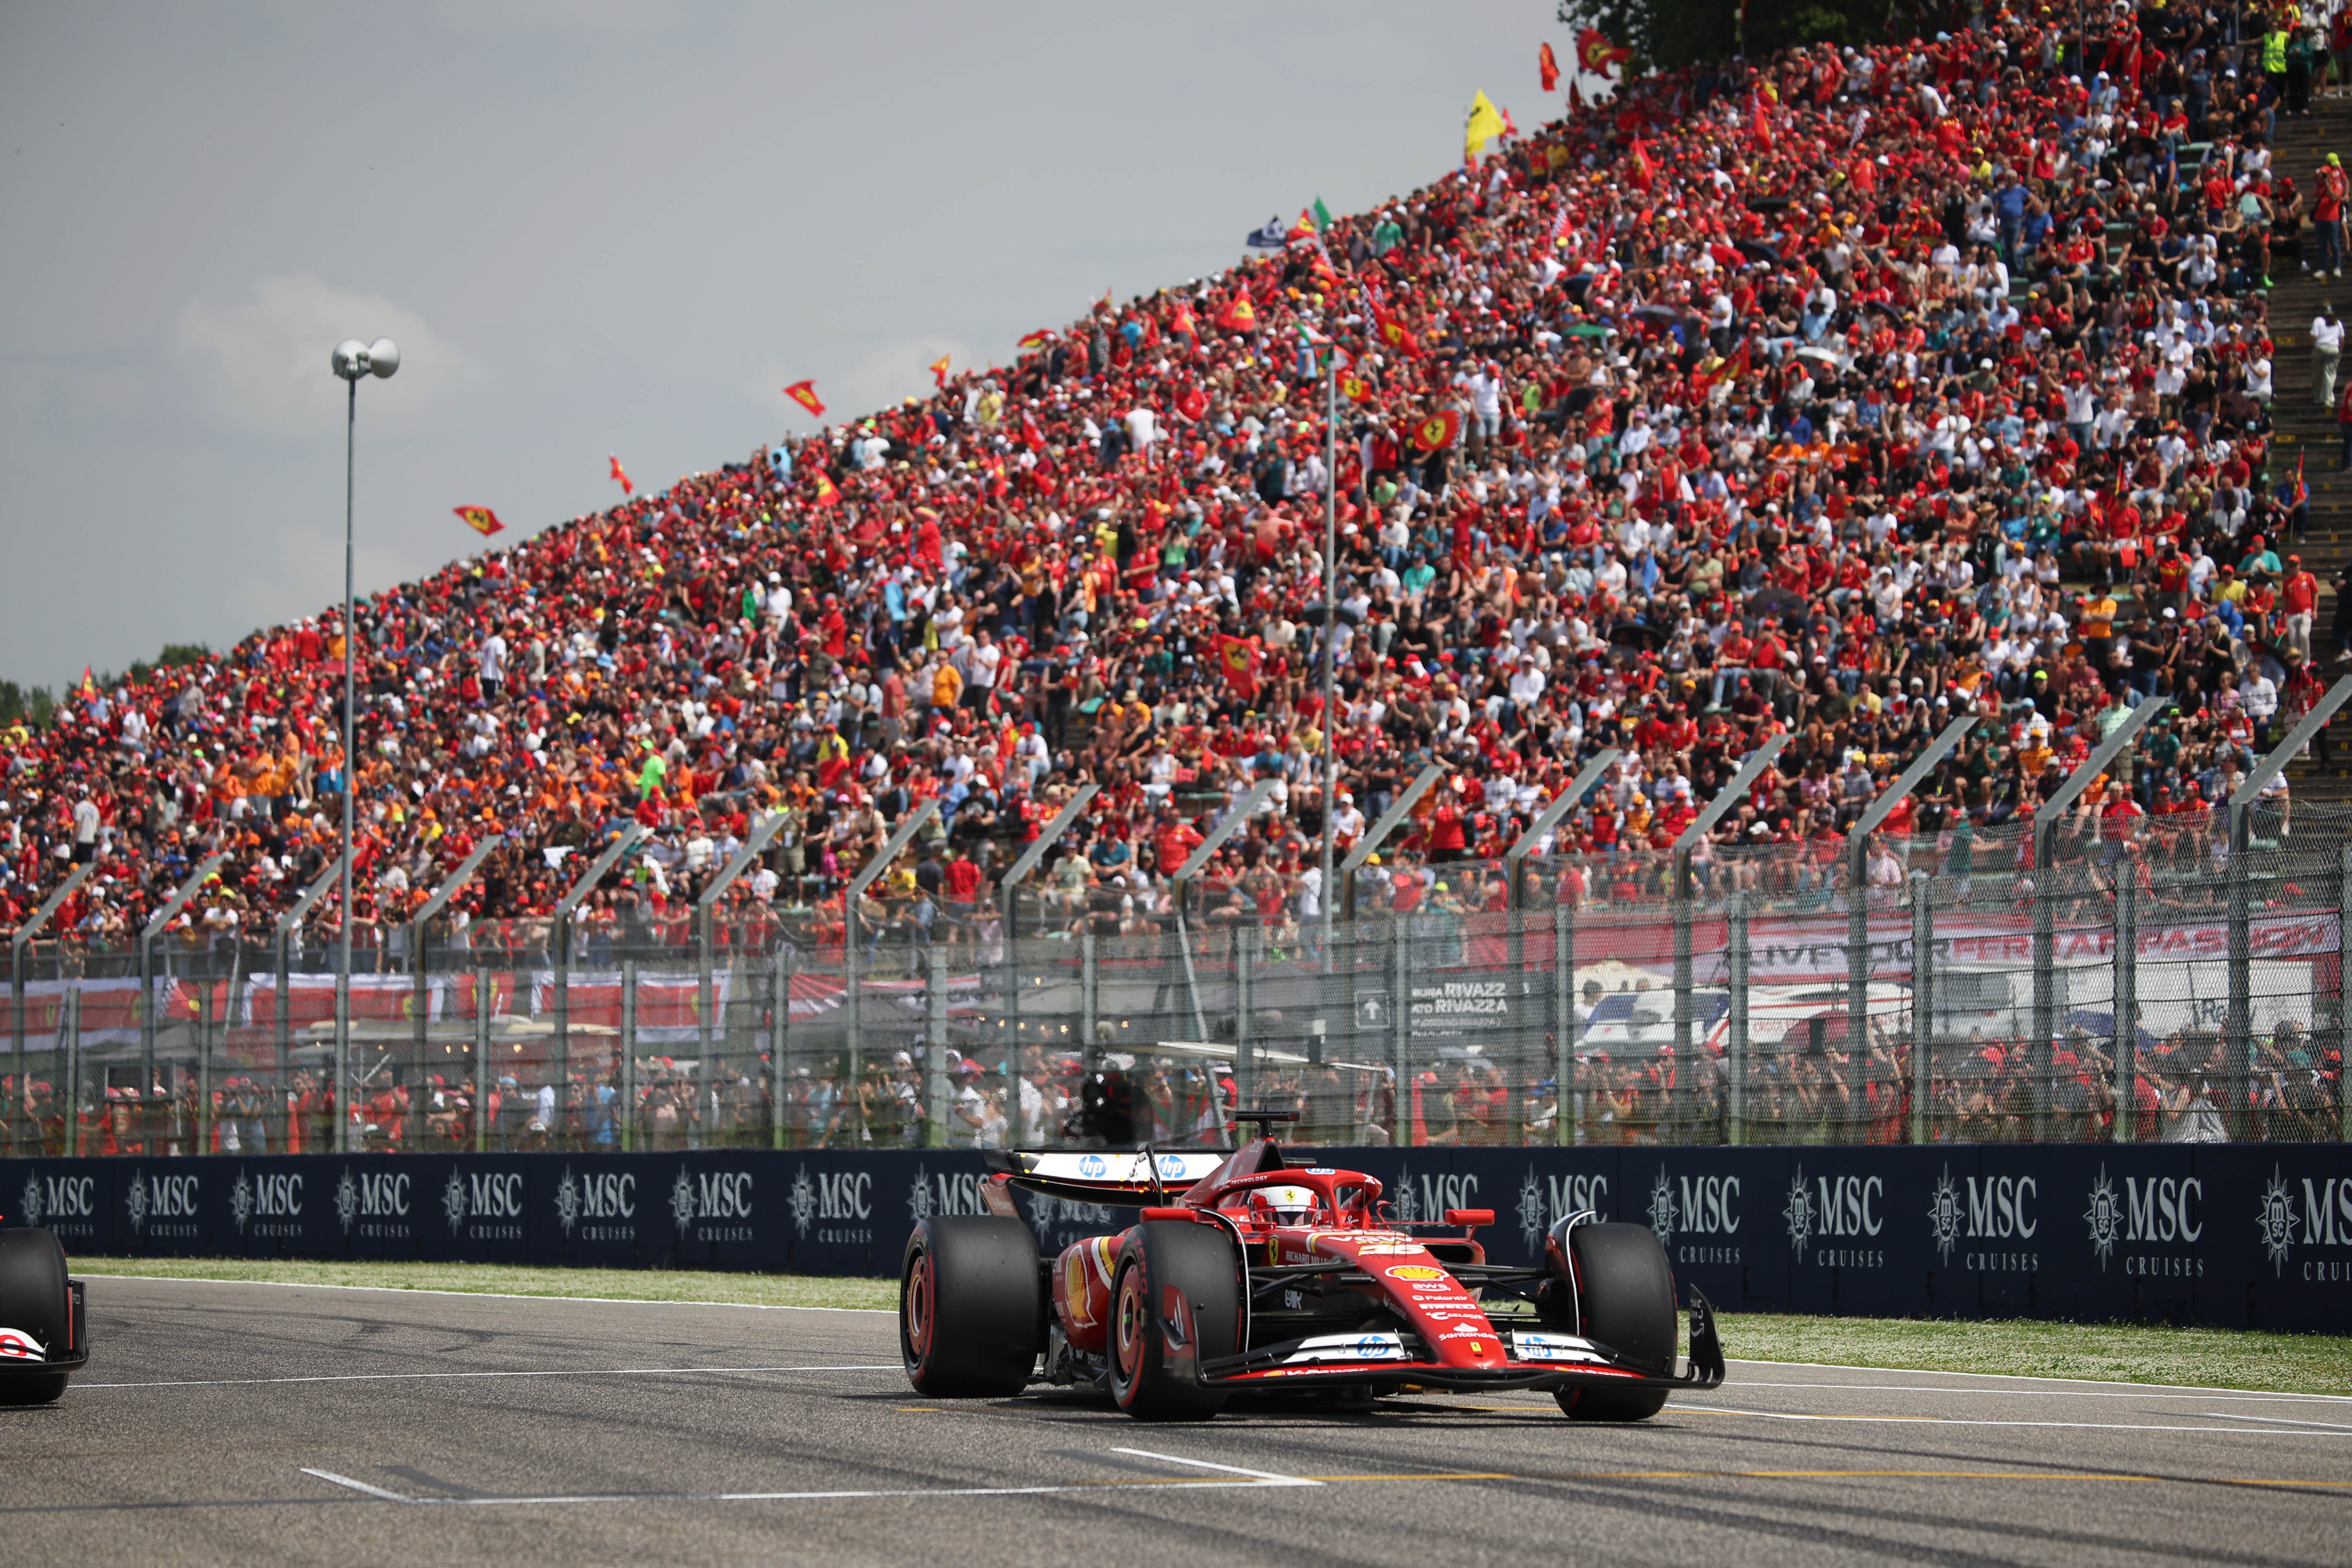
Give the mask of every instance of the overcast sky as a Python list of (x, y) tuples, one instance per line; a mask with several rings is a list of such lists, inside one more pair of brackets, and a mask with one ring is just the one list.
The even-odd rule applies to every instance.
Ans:
[(617, 500), (606, 454), (651, 484), (742, 458), (764, 439), (815, 427), (778, 389), (812, 376), (835, 420), (929, 387), (925, 366), (944, 352), (960, 366), (1009, 360), (1022, 332), (1069, 321), (1109, 286), (1120, 298), (1232, 264), (1249, 228), (1321, 195), (1335, 211), (1356, 210), (1438, 176), (1456, 159), (1468, 100), (1481, 88), (1528, 127), (1551, 114), (1536, 79), (1538, 43), (1571, 55), (1550, 0), (1317, 4), (753, 5), (469, 0), (396, 5), (12, 4), (0, 19), (0, 676), (53, 686), (193, 640), (223, 648), (257, 626), (315, 612), (341, 595), (344, 400), (327, 362), (336, 341), (394, 336), (404, 357), (397, 377), (360, 387), (358, 575), (362, 594), (425, 572), (478, 544), (451, 507), (489, 505), (516, 537)]

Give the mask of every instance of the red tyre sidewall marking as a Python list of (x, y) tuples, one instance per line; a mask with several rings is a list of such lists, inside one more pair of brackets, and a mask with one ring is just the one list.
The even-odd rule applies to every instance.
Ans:
[(912, 1358), (919, 1364), (927, 1364), (934, 1331), (935, 1316), (935, 1283), (930, 1256), (928, 1251), (919, 1252), (910, 1268), (907, 1289), (908, 1343)]

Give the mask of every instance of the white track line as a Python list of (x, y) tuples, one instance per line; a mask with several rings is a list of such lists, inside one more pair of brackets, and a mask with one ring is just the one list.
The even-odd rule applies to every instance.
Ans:
[[(1895, 1416), (1776, 1412), (1729, 1407), (1704, 1406), (1675, 1402), (1667, 1407), (1671, 1410), (1749, 1417), (1763, 1420), (1856, 1424), (1937, 1425), (2023, 1429), (2050, 1429), (2195, 1433), (2208, 1436), (2227, 1434), (2324, 1437), (2352, 1436), (2352, 1426), (2323, 1430), (2281, 1430), (2258, 1428), (2177, 1426), (2145, 1424), (2010, 1420), (1931, 1416)], [(2258, 1421), (2274, 1418), (2256, 1416), (2224, 1417), (2229, 1420)], [(2318, 1424), (2297, 1424), (2305, 1427)]]
[(1212, 1478), (1178, 1477), (1027, 1486), (742, 1492), (706, 1494), (597, 1494), (446, 1497), (401, 1494), (321, 1468), (303, 1467), (301, 1472), (377, 1500), (410, 1506), (536, 1506), (565, 1504), (674, 1502), (809, 1501), (1044, 1496), (1146, 1489), (1256, 1489), (1322, 1487), (1320, 1481), (1134, 1448), (1116, 1448), (1115, 1452), (1218, 1473)]
[(191, 1380), (101, 1384), (75, 1384), (76, 1390), (288, 1384), (352, 1382), (490, 1378), (609, 1377), (695, 1373), (736, 1375), (756, 1373), (864, 1372), (904, 1372), (902, 1363), (736, 1367), (701, 1366), (604, 1369), (503, 1370), (366, 1374), (325, 1374), (262, 1378)]
[(2288, 1402), (2327, 1402), (2352, 1403), (2352, 1396), (2277, 1391), (2238, 1393), (2224, 1389), (2202, 1388), (2188, 1392), (2163, 1392), (2167, 1385), (2113, 1384), (2082, 1388), (2011, 1389), (1902, 1384), (1767, 1382), (1740, 1378), (1730, 1384), (1741, 1390), (1763, 1388), (1815, 1390), (1843, 1392), (1878, 1392), (1997, 1397), (2041, 1397), (2137, 1398), (2181, 1401), (2228, 1399)]
[(179, 1284), (203, 1283), (274, 1288), (540, 1301), (557, 1301), (636, 1306), (703, 1307), (760, 1310), (896, 1315), (897, 1308), (864, 1309), (770, 1303), (587, 1297), (512, 1292), (460, 1290), (398, 1286), (365, 1286), (287, 1280), (257, 1280), (196, 1277), (97, 1273), (75, 1276), (89, 1280), (115, 1279)]
[(1291, 1487), (1317, 1487), (1323, 1483), (1302, 1478), (1226, 1465), (1131, 1447), (1115, 1447), (1112, 1452), (1153, 1459), (1159, 1461), (1249, 1477), (1268, 1484)]
[[(2237, 1390), (2210, 1385), (2132, 1383), (2117, 1379), (2064, 1378), (2039, 1374), (2000, 1373), (1928, 1369), (1878, 1367), (1851, 1363), (1829, 1363), (1796, 1361), (1762, 1361), (1727, 1357), (1727, 1367), (1739, 1365), (1847, 1371), (1879, 1374), (2084, 1384), (2125, 1389), (2181, 1389), (2209, 1395), (2224, 1394), (2267, 1392)], [(2319, 1399), (2352, 1399), (2352, 1395), (2305, 1394), (2294, 1396)]]
[(2276, 1423), (2302, 1428), (2316, 1428), (2327, 1433), (2341, 1434), (2352, 1433), (2352, 1425), (2304, 1421), (2260, 1414), (2244, 1415), (2217, 1412), (2200, 1412), (2197, 1414), (2218, 1419), (2252, 1423)]

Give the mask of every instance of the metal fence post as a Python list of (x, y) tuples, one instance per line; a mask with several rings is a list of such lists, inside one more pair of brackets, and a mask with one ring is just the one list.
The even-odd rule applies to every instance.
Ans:
[[(291, 1099), (292, 1049), (292, 1028), (290, 1017), (290, 945), (299, 935), (282, 927), (274, 933), (275, 961), (275, 1085), (271, 1102), (284, 1111), (278, 1147), (283, 1152), (293, 1144), (295, 1114)], [(487, 1096), (487, 1083), (478, 1085), (478, 1095)], [(478, 1121), (483, 1100), (478, 1097)]]
[(2135, 870), (2127, 857), (2119, 861), (2120, 873), (2116, 881), (2113, 962), (2113, 1016), (2114, 1118), (2111, 1140), (2120, 1143), (2133, 1142), (2137, 1069), (2137, 960), (2138, 913), (2138, 888)]
[(2048, 1067), (2051, 1058), (2050, 1041), (2055, 1031), (2057, 1016), (2054, 930), (2055, 870), (2050, 860), (2056, 835), (2036, 824), (2032, 893), (2032, 1034), (2027, 1044), (2033, 1141), (2046, 1141), (2049, 1131), (2050, 1101)]
[(1912, 904), (1912, 996), (1911, 1000), (1912, 1106), (1910, 1142), (1920, 1145), (1929, 1142), (1929, 1116), (1933, 1079), (1932, 1072), (1935, 1008), (1932, 880), (1925, 871), (1913, 871), (1910, 879)]
[(1097, 937), (1091, 930), (1080, 932), (1080, 1056), (1084, 1070), (1090, 1075), (1098, 1066), (1098, 1010)]
[(1574, 1000), (1575, 912), (1571, 905), (1560, 900), (1554, 907), (1553, 1002), (1554, 1005), (1554, 1144), (1571, 1147), (1577, 1141), (1578, 1101)]
[(1411, 973), (1406, 928), (1411, 915), (1399, 915), (1392, 921), (1391, 1003), (1393, 1068), (1392, 1147), (1409, 1145), (1412, 1134), (1409, 1047), (1410, 1043)]
[(711, 1080), (713, 1048), (713, 933), (714, 913), (709, 904), (704, 903), (696, 910), (697, 968), (697, 1016), (698, 1053), (702, 1060), (702, 1084), (706, 1089)]
[(1726, 1057), (1726, 1142), (1733, 1147), (1746, 1143), (1750, 1045), (1748, 985), (1750, 955), (1748, 917), (1746, 893), (1735, 890), (1729, 897), (1727, 910), (1727, 981), (1729, 994)]
[[(1679, 879), (1670, 909), (1673, 924), (1674, 957), (1673, 1039), (1675, 1060), (1674, 1090), (1668, 1109), (1668, 1122), (1662, 1142), (1696, 1142), (1696, 1100), (1700, 1090), (1693, 1051), (1693, 932), (1694, 903), (1689, 884)], [(1678, 1135), (1673, 1124), (1677, 1120), (1686, 1123)]]
[(332, 1088), (330, 1109), (336, 1121), (332, 1146), (337, 1154), (350, 1153), (353, 1086), (350, 1083), (351, 1060), (350, 966), (338, 963), (335, 990), (335, 1024), (332, 1054)]
[[(67, 994), (64, 1026), (60, 1031), (66, 1048), (66, 1100), (63, 1117), (65, 1145), (60, 1153), (79, 1154), (78, 1135), (80, 1124), (79, 1109), (84, 1063), (80, 1017), (80, 994), (78, 988)], [(41, 1152), (38, 1123), (34, 1127), (35, 1152)]]
[(2229, 813), (2229, 847), (2226, 874), (2228, 959), (2225, 1048), (2230, 1066), (2225, 1101), (2230, 1105), (2227, 1130), (2231, 1138), (2246, 1137), (2243, 1087), (2250, 1077), (2252, 1063), (2251, 931), (2251, 854), (2252, 806), (2233, 804)]
[[(2339, 1141), (2352, 1142), (2352, 987), (2347, 987), (2343, 972), (2344, 942), (2338, 934), (2339, 972), (2336, 1029), (2338, 1050), (2336, 1087)], [(2352, 845), (2342, 851), (2336, 904), (2339, 932), (2352, 914)]]
[(1018, 1149), (1025, 1141), (1025, 1111), (1021, 1092), (1023, 1050), (1021, 1008), (1021, 974), (1017, 961), (1017, 941), (1014, 922), (1011, 917), (1012, 899), (1006, 899), (1003, 930), (1004, 1021), (1003, 1068), (1006, 1089), (1006, 1147)]
[[(211, 1133), (213, 1125), (212, 1075), (213, 987), (209, 976), (199, 989), (195, 1040), (197, 1054), (197, 1090), (193, 1153), (202, 1155), (211, 1152)], [(79, 1033), (79, 990), (78, 986), (68, 993), (75, 1020), (75, 1031)]]
[(790, 1032), (792, 949), (789, 943), (780, 941), (772, 959), (772, 1003), (770, 1024), (771, 1147), (780, 1151), (786, 1146), (786, 1100), (790, 1088), (787, 1058)]
[(624, 959), (621, 968), (621, 1018), (619, 1040), (623, 1082), (621, 1146), (624, 1152), (634, 1151), (638, 1107), (636, 1082), (637, 1069), (637, 961), (633, 958)]
[(858, 1106), (855, 1126), (851, 1126), (850, 1107), (858, 1103), (856, 1089), (861, 1074), (862, 1001), (857, 957), (858, 921), (855, 893), (844, 900), (844, 1014), (846, 1028), (844, 1056), (845, 1068), (838, 1088), (840, 1116), (852, 1146), (861, 1143), (864, 1130), (862, 1104)]
[(1253, 1033), (1254, 987), (1252, 973), (1255, 963), (1256, 927), (1245, 925), (1233, 928), (1231, 951), (1235, 982), (1235, 1064), (1236, 1095), (1240, 1109), (1255, 1109), (1256, 1090)]
[(935, 942), (928, 952), (924, 1067), (925, 1147), (937, 1148), (948, 1147), (949, 1083), (949, 1037), (947, 1007), (948, 958), (943, 946)]
[(495, 984), (492, 968), (485, 956), (477, 954), (474, 1031), (475, 1131), (474, 1144), (477, 1153), (487, 1151), (487, 1113), (491, 1058), (491, 1022), (495, 1003)]
[(1862, 1142), (1866, 1124), (1866, 1099), (1869, 1049), (1869, 957), (1868, 890), (1864, 861), (1864, 840), (1857, 834), (1847, 858), (1848, 906), (1847, 1079), (1854, 1119), (1830, 1131), (1830, 1142)]

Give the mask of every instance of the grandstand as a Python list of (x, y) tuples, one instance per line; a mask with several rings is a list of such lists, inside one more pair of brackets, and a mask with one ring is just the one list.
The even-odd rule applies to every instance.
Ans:
[[(75, 697), (47, 728), (9, 734), (4, 914), (15, 928), (88, 865), (18, 959), (19, 987), (160, 972), (188, 983), (120, 1027), (138, 1049), (36, 1106), (22, 1006), (12, 1123), (99, 1126), (99, 1103), (203, 1102), (170, 1141), (213, 1147), (240, 1084), (269, 1103), (278, 1147), (340, 1101), (386, 1143), (424, 1137), (425, 1085), (474, 1070), (475, 1016), (549, 1077), (515, 1141), (584, 1139), (608, 1071), (653, 1134), (639, 1049), (574, 1040), (620, 1024), (620, 961), (667, 974), (670, 1039), (746, 1064), (731, 1110), (711, 1068), (683, 1069), (666, 1125), (784, 1126), (775, 1019), (845, 1011), (853, 1040), (891, 986), (964, 974), (957, 1019), (1019, 1031), (1025, 939), (1043, 989), (1082, 945), (1189, 977), (1136, 1043), (1249, 1030), (1254, 964), (1313, 973), (1269, 1048), (1319, 1068), (1322, 1041), (1379, 1028), (1390, 924), (1438, 918), (1424, 969), (1526, 973), (1566, 920), (1652, 934), (1609, 950), (1675, 980), (1674, 1048), (1709, 1037), (1689, 952), (1694, 917), (1727, 944), (1748, 916), (1895, 921), (1911, 874), (1990, 952), (2035, 930), (2109, 927), (2128, 882), (2151, 925), (2247, 930), (2220, 804), (2317, 700), (2351, 641), (2347, 497), (2308, 346), (2342, 251), (2339, 103), (2294, 106), (2253, 41), (2188, 7), (2148, 39), (2013, 21), (1917, 44), (1806, 50), (1644, 79), (1374, 211), (1298, 226), (1278, 254), (1093, 311), (921, 400), (772, 447), (362, 600), (349, 636), (333, 612), (257, 633), (221, 657)], [(2177, 974), (2146, 1136), (2201, 1102), (2232, 1125), (2332, 1135), (2340, 1100), (2335, 984), (2295, 972)], [(1970, 1136), (2079, 1135), (2116, 1125), (2118, 1008), (2032, 1014), (2011, 974), (1951, 1024), (1990, 1070), (1934, 1090), (1949, 1128)], [(1852, 1065), (1786, 1097), (1786, 1124), (1895, 1138), (1913, 1121), (1909, 1007), (1853, 950), (1786, 981), (1848, 984), (1852, 1008), (1780, 999)], [(1561, 1062), (1540, 1019), (1516, 1022), (1509, 1062), (1432, 1043), (1431, 1088), (1333, 1088), (1335, 1131), (1538, 1137)], [(342, 791), (358, 800), (354, 944), (404, 1058), (330, 1093), (314, 1026), (337, 901), (299, 902), (334, 869)], [(2342, 792), (2326, 741), (2264, 799), (2265, 906), (2282, 921), (2341, 900), (2331, 817), (2302, 797)], [(1679, 1082), (1657, 1039), (1621, 1070), (1627, 1123), (1719, 1131), (1739, 1110), (1720, 1084)], [(2042, 862), (2025, 824), (2126, 716), (2157, 694), (2173, 702), (2074, 803)], [(1407, 820), (1336, 889), (1316, 865), (1326, 757), (1336, 756), (1339, 852), (1433, 768)], [(968, 1062), (1019, 1131), (1055, 1121), (1016, 1051)], [(1318, 662), (1327, 497), (1339, 519), (1338, 703), (1325, 711)], [(1862, 843), (1848, 834), (1953, 719), (1980, 720)], [(1671, 851), (1748, 755), (1782, 748), (1699, 839), (1686, 884)], [(1082, 809), (1015, 896), (1003, 871), (1088, 786)], [(1106, 1041), (1094, 994), (1030, 1014), (1085, 1016), (1072, 1070)], [(618, 867), (558, 925), (559, 900), (625, 834)], [(357, 756), (339, 750), (345, 650), (358, 664)], [(1241, 829), (1181, 882), (1192, 850), (1263, 784)], [(437, 964), (460, 977), (404, 1023), (398, 999)], [(536, 993), (593, 973), (595, 1019)], [(156, 1076), (173, 1026), (197, 1030), (191, 1069)], [(844, 1084), (793, 1134), (822, 1140), (855, 1097)], [(140, 934), (192, 872), (210, 867), (149, 950)], [(1617, 754), (1564, 812), (1549, 810), (1589, 760)], [(478, 1137), (477, 1091), (436, 1136)], [(562, 1047), (523, 1051), (544, 1019)]]

